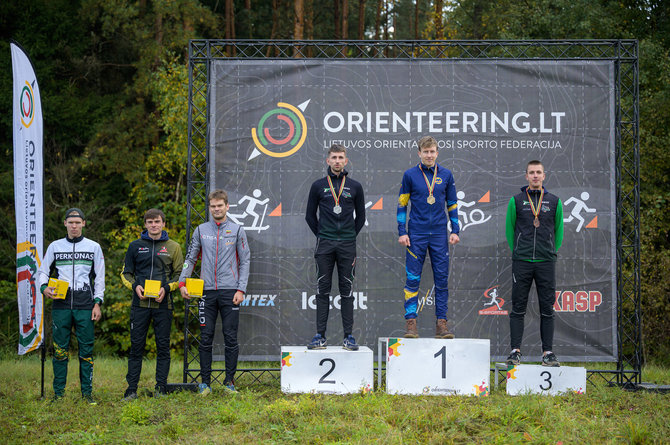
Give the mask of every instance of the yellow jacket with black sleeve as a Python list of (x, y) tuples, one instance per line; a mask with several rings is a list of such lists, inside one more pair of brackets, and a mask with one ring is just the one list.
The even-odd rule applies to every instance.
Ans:
[[(169, 238), (166, 231), (162, 232), (160, 239), (156, 240), (152, 239), (145, 229), (139, 238), (130, 244), (126, 253), (123, 270), (121, 276), (123, 284), (132, 291), (132, 305), (142, 307), (173, 309), (171, 292), (178, 288), (178, 279), (184, 259), (180, 245)], [(136, 293), (136, 287), (140, 285), (144, 287), (145, 280), (159, 280), (166, 293), (160, 304), (152, 298), (141, 300)]]

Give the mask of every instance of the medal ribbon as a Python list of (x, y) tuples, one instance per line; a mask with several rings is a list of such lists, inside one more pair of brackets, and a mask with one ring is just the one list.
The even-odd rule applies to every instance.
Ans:
[(540, 196), (537, 207), (534, 204), (528, 192), (528, 189), (526, 189), (526, 192), (532, 212), (536, 219), (538, 219), (540, 208), (541, 210), (541, 205), (543, 197), (544, 190), (542, 187)]
[(346, 179), (346, 176), (343, 176), (342, 179), (341, 185), (339, 191), (339, 192), (336, 196), (335, 192), (330, 176), (327, 176), (327, 180), (329, 184), (330, 190), (335, 202), (335, 206), (339, 206), (339, 199), (343, 191)]
[(437, 172), (438, 168), (437, 169), (437, 164), (435, 164), (435, 171), (432, 179), (432, 183), (429, 183), (428, 179), (423, 170), (421, 167), (419, 167), (421, 171), (423, 176), (429, 192), (429, 196), (433, 196), (433, 192), (437, 176)]

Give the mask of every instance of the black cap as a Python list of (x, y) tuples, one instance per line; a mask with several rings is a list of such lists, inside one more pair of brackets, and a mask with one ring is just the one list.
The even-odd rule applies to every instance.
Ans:
[(85, 218), (84, 214), (82, 210), (78, 208), (69, 208), (65, 213), (64, 221), (71, 217), (79, 217), (83, 220), (85, 220)]

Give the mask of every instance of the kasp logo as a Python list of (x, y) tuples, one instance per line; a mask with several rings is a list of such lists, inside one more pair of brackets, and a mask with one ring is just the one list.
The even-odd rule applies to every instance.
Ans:
[(20, 108), (19, 112), (21, 117), (21, 121), (22, 125), (26, 128), (30, 127), (33, 121), (34, 117), (34, 94), (33, 89), (29, 82), (25, 80), (25, 85), (22, 90), (19, 104)]
[(505, 302), (506, 301), (498, 296), (498, 285), (497, 285), (490, 288), (485, 291), (483, 296), (487, 301), (483, 306), (492, 306), (485, 309), (478, 310), (479, 315), (508, 315), (508, 311), (501, 309)]
[(575, 292), (571, 291), (562, 291), (558, 290), (555, 292), (556, 298), (553, 308), (555, 312), (596, 312), (597, 307), (602, 304), (602, 293), (598, 291), (593, 291), (579, 290)]
[[(304, 102), (297, 107), (287, 103), (282, 102), (278, 102), (276, 108), (265, 113), (259, 120), (257, 127), (251, 129), (251, 133), (255, 146), (248, 160), (250, 160), (258, 156), (262, 153), (268, 156), (276, 158), (281, 158), (290, 156), (297, 152), (303, 145), (305, 141), (307, 125), (303, 113), (311, 99)], [(271, 118), (281, 122), (279, 126), (281, 135), (275, 137), (270, 134), (270, 122), (267, 121)]]

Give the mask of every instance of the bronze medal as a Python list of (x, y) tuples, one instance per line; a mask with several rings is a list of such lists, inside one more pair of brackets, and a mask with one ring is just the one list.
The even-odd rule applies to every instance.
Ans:
[(534, 227), (538, 228), (540, 227), (540, 223), (538, 217), (536, 216), (533, 223)]

